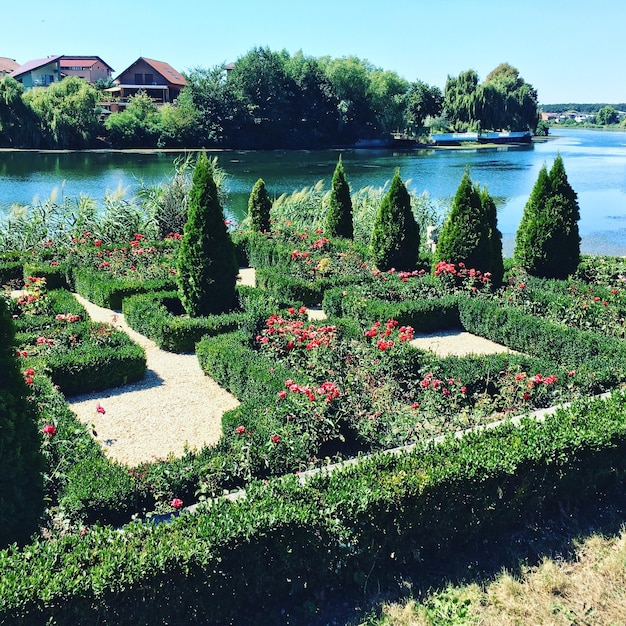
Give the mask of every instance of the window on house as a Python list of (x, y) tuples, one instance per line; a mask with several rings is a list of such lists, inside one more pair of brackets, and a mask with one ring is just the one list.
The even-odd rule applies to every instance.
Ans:
[(139, 73), (135, 73), (135, 84), (140, 85), (144, 84), (143, 81), (143, 74)]
[(150, 85), (153, 84), (153, 74), (151, 73), (146, 73), (145, 76), (145, 83), (146, 85)]

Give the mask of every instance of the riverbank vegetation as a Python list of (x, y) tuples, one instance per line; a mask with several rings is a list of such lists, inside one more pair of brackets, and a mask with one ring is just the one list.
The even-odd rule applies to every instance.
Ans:
[(0, 82), (0, 147), (76, 149), (109, 145), (116, 147), (207, 147), (248, 149), (311, 148), (354, 145), (360, 142), (389, 141), (393, 132), (417, 139), (428, 134), (428, 130), (535, 130), (537, 123), (537, 95), (533, 87), (520, 76), (518, 70), (507, 64), (498, 65), (481, 84), (473, 69), (447, 79), (444, 91), (418, 80), (412, 82), (357, 57), (309, 57), (300, 52), (293, 55), (255, 47), (237, 60), (228, 71), (222, 66), (211, 68), (195, 67), (186, 74), (187, 85), (176, 102), (158, 107), (145, 93), (139, 93), (128, 102), (123, 111), (108, 114), (98, 106), (103, 94), (98, 89), (73, 76), (47, 87), (24, 91), (21, 84), (8, 76)]
[[(418, 569), (443, 570), (468, 548), (546, 524), (565, 508), (574, 514), (595, 499), (622, 497), (626, 467), (625, 259), (580, 258), (565, 278), (548, 277), (523, 258), (493, 260), (501, 251), (491, 196), (464, 176), (447, 221), (463, 218), (467, 206), (479, 207), (483, 228), (446, 229), (447, 257), (434, 257), (423, 237), (432, 217), (428, 203), (408, 193), (398, 171), (389, 189), (352, 193), (352, 237), (333, 235), (324, 230), (338, 196), (313, 188), (284, 197), (270, 207), (269, 230), (253, 219), (240, 225), (224, 224), (219, 202), (219, 168), (202, 156), (188, 190), (183, 230), (159, 238), (157, 213), (170, 205), (154, 201), (145, 232), (122, 226), (132, 212), (120, 204), (119, 214), (43, 212), (34, 229), (0, 228), (0, 283), (23, 290), (18, 298), (1, 297), (0, 356), (20, 382), (10, 403), (0, 405), (2, 424), (16, 422), (16, 407), (27, 405), (23, 446), (42, 466), (44, 496), (32, 489), (42, 513), (39, 529), (21, 527), (0, 551), (0, 618), (16, 624), (257, 623), (311, 623), (336, 596), (366, 598)], [(101, 305), (122, 310), (128, 324), (169, 351), (194, 351), (203, 370), (241, 402), (222, 416), (223, 435), (217, 444), (130, 468), (111, 461), (66, 404), (64, 396), (140, 379), (145, 369), (145, 354), (125, 336), (104, 324), (91, 324), (70, 289)], [(196, 264), (210, 269), (214, 254), (232, 258), (232, 247), (240, 265), (256, 268), (256, 287), (236, 286), (234, 297), (219, 297), (229, 310), (217, 312), (187, 307)], [(540, 239), (562, 240), (576, 216), (576, 198), (560, 161), (549, 172), (541, 207), (538, 193), (529, 199), (529, 222), (536, 223)], [(506, 346), (505, 352), (489, 355), (441, 356), (412, 344), (415, 333), (462, 329)], [(229, 240), (193, 253), (184, 240), (216, 229), (193, 216), (207, 206)], [(9, 496), (24, 483), (24, 466), (16, 463), (0, 484)], [(532, 411), (572, 402), (537, 420)], [(322, 307), (326, 320), (309, 319), (308, 308)], [(337, 165), (343, 184), (350, 175)], [(467, 234), (466, 246), (453, 245)]]

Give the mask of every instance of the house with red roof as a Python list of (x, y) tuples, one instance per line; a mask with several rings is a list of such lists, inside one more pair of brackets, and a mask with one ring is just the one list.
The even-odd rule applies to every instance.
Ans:
[(98, 56), (63, 56), (60, 61), (61, 72), (63, 77), (77, 76), (92, 84), (98, 81), (108, 82), (112, 77), (113, 68), (105, 62)]
[(145, 93), (158, 105), (174, 102), (187, 83), (183, 75), (167, 63), (144, 57), (140, 57), (114, 79), (115, 86), (104, 90), (111, 95), (111, 101), (102, 104), (113, 112), (123, 109), (128, 103), (128, 98), (140, 92)]
[(9, 74), (19, 67), (20, 64), (13, 59), (6, 57), (0, 57), (0, 80), (5, 76)]

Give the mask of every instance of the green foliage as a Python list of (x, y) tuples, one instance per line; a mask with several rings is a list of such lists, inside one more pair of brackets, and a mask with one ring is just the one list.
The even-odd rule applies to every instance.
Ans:
[(596, 123), (603, 125), (608, 125), (617, 124), (619, 121), (619, 115), (617, 110), (609, 105), (601, 108), (596, 114)]
[(133, 329), (150, 338), (162, 349), (174, 352), (194, 352), (195, 344), (205, 335), (213, 335), (231, 331), (240, 326), (244, 317), (244, 312), (236, 312), (192, 318), (181, 315), (184, 311), (177, 292), (169, 291), (142, 294), (124, 299), (122, 308), (126, 321)]
[(473, 185), (468, 172), (466, 171), (455, 195), (451, 210), (440, 232), (434, 257), (434, 262), (463, 263), (465, 267), (477, 269), (483, 272), (491, 272), (494, 284), (499, 285), (503, 275), (502, 247), (501, 234), (497, 227), (496, 205), (486, 189), (481, 191), (478, 187)]
[(38, 432), (34, 407), (27, 399), (29, 390), (15, 354), (14, 331), (12, 321), (5, 298), (0, 296), (0, 399), (0, 547), (13, 542), (23, 543), (36, 531), (44, 508), (42, 478), (43, 462), (40, 452), (40, 436)]
[(521, 77), (517, 69), (504, 62), (494, 69), (481, 85), (475, 71), (471, 70), (462, 73), (457, 77), (448, 77), (445, 88), (444, 99), (444, 112), (452, 128), (457, 131), (500, 130), (535, 130), (538, 121), (537, 96), (536, 90)]
[(179, 254), (177, 280), (183, 305), (188, 314), (193, 317), (224, 312), (232, 308), (235, 298), (235, 287), (238, 270), (234, 247), (226, 226), (212, 167), (204, 151), (198, 158), (194, 172), (189, 202), (188, 219), (185, 226)]
[(328, 237), (342, 237), (348, 239), (353, 239), (353, 226), (352, 203), (349, 186), (346, 178), (341, 156), (340, 157), (333, 174), (331, 191), (328, 202), (328, 208), (325, 225), (326, 225), (325, 231)]
[(34, 89), (27, 91), (24, 95), (24, 99), (37, 116), (42, 135), (40, 147), (55, 148), (79, 149), (89, 147), (94, 144), (100, 126), (98, 121), (99, 111), (98, 102), (99, 96), (97, 90), (86, 81), (77, 77), (68, 77), (59, 82), (54, 83), (45, 89)]
[(565, 278), (575, 272), (580, 260), (580, 239), (578, 225), (580, 214), (576, 194), (568, 183), (562, 159), (559, 154), (548, 174), (546, 166), (542, 168), (525, 208), (516, 236), (514, 255), (515, 263), (532, 275), (550, 278)]
[(270, 200), (263, 179), (258, 179), (251, 191), (248, 202), (248, 215), (250, 222), (250, 227), (256, 232), (270, 232), (270, 212), (272, 204)]
[(396, 170), (389, 189), (382, 200), (373, 226), (371, 238), (371, 253), (374, 263), (378, 269), (384, 271), (394, 267), (401, 270), (412, 270), (416, 266), (419, 254), (420, 238), (419, 228), (412, 213), (410, 197), (406, 188), (399, 175), (399, 170)]

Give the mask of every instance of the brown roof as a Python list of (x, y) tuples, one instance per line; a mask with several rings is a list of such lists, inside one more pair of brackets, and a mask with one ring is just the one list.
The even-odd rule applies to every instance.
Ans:
[(112, 70), (112, 68), (98, 56), (63, 56), (60, 62), (62, 68), (64, 67), (75, 66), (80, 65), (84, 67), (90, 67), (97, 63), (98, 61), (106, 66)]
[(38, 59), (30, 61), (16, 68), (10, 75), (15, 78), (24, 75), (33, 70), (37, 69), (46, 65), (52, 63), (59, 61), (62, 57), (62, 55), (57, 55), (53, 56), (50, 56), (42, 59)]
[(157, 72), (166, 79), (169, 84), (176, 85), (183, 87), (187, 85), (185, 78), (176, 70), (172, 66), (165, 62), (155, 60), (144, 57), (141, 57), (120, 74), (123, 74), (132, 68), (138, 61), (143, 61), (153, 68)]
[(5, 57), (0, 57), (0, 73), (9, 73), (13, 71), (19, 67), (19, 64), (13, 59)]

